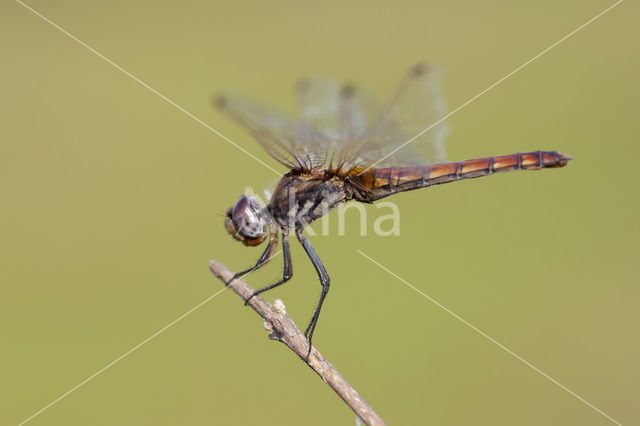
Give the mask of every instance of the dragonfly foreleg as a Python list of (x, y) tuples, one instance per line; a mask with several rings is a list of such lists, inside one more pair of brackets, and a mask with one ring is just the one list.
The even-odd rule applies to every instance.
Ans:
[(281, 279), (275, 283), (265, 287), (257, 290), (245, 301), (245, 305), (255, 296), (261, 293), (274, 288), (283, 284), (289, 280), (293, 276), (290, 248), (288, 240), (288, 234), (283, 233), (282, 237), (282, 241), (284, 261), (283, 275)]
[(277, 231), (272, 229), (268, 245), (257, 261), (255, 265), (245, 270), (235, 273), (233, 277), (228, 281), (226, 283), (227, 286), (234, 280), (242, 277), (249, 273), (254, 271), (269, 262), (274, 255), (274, 253), (277, 247), (278, 237)]
[(309, 347), (307, 355), (307, 361), (311, 351), (312, 343), (312, 339), (324, 300), (329, 290), (330, 284), (330, 278), (323, 264), (309, 241), (303, 234), (301, 230), (297, 230), (296, 235), (316, 270), (322, 287), (320, 298), (313, 316), (304, 333), (309, 343)]

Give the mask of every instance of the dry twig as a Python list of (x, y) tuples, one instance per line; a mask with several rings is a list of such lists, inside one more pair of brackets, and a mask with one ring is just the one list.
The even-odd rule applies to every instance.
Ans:
[[(278, 301), (272, 305), (259, 296), (255, 296), (247, 303), (255, 312), (263, 318), (265, 327), (268, 331), (270, 339), (282, 342), (303, 360), (307, 357), (309, 345), (305, 337), (297, 328), (291, 319), (284, 310), (284, 305)], [(385, 425), (385, 423), (373, 409), (345, 379), (336, 369), (316, 348), (312, 347), (307, 365), (321, 377), (367, 425)], [(229, 287), (245, 301), (253, 294), (254, 290), (239, 278), (230, 282)], [(215, 275), (225, 283), (233, 277), (233, 273), (220, 263), (211, 260), (210, 269)]]

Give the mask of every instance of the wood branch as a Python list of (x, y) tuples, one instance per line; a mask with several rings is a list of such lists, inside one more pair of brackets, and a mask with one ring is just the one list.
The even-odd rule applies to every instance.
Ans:
[[(259, 296), (255, 296), (247, 303), (255, 312), (263, 318), (265, 327), (269, 333), (269, 338), (283, 343), (304, 361), (310, 348), (307, 340), (284, 310), (284, 304), (278, 300), (272, 305)], [(385, 425), (384, 421), (336, 369), (316, 348), (312, 346), (307, 365), (315, 372), (335, 391), (363, 422), (371, 426)], [(230, 282), (229, 287), (245, 301), (254, 293), (253, 289), (239, 278)], [(210, 270), (225, 283), (233, 277), (234, 273), (218, 262), (210, 261)]]

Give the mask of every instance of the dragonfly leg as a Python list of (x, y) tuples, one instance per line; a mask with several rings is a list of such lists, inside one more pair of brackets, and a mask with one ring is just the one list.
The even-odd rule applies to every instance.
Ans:
[(283, 232), (282, 239), (283, 252), (284, 260), (284, 267), (282, 279), (270, 285), (257, 290), (245, 301), (245, 305), (255, 296), (261, 293), (274, 288), (281, 285), (290, 280), (293, 274), (292, 267), (290, 248), (288, 238), (288, 234)]
[(234, 280), (242, 277), (249, 273), (254, 271), (269, 262), (271, 258), (272, 258), (277, 247), (278, 236), (277, 231), (272, 231), (270, 237), (268, 245), (257, 261), (255, 265), (245, 270), (235, 273), (233, 277), (228, 281), (226, 283), (227, 286)]
[(324, 300), (329, 290), (330, 284), (330, 278), (323, 264), (309, 241), (303, 234), (301, 230), (297, 230), (296, 235), (316, 270), (322, 287), (320, 298), (313, 316), (304, 333), (309, 343), (309, 347), (306, 359), (304, 360), (308, 361), (312, 346), (312, 339)]

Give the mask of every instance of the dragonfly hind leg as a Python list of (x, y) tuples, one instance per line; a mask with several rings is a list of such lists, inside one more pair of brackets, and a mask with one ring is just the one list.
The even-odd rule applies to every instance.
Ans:
[(312, 339), (319, 317), (322, 306), (330, 287), (330, 278), (323, 264), (307, 238), (303, 235), (301, 230), (297, 230), (296, 235), (316, 270), (322, 287), (320, 298), (313, 316), (304, 333), (309, 343), (309, 347), (305, 361), (308, 361), (312, 346)]
[(282, 240), (283, 251), (284, 261), (284, 267), (282, 279), (270, 285), (257, 290), (245, 301), (245, 305), (255, 296), (261, 293), (279, 286), (290, 280), (293, 274), (292, 267), (290, 248), (288, 238), (288, 234), (283, 233)]

